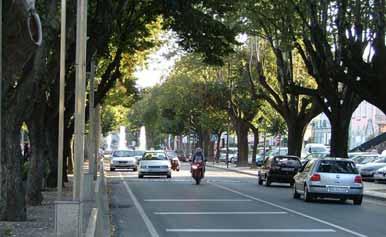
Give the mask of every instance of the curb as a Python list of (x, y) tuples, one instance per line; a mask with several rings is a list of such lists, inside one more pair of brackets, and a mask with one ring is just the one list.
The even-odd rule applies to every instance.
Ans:
[[(232, 168), (219, 167), (217, 166), (207, 164), (208, 167), (215, 168), (231, 172), (234, 172), (243, 174), (248, 175), (254, 177), (256, 177), (256, 174), (252, 174), (248, 172), (237, 170), (236, 170)], [(367, 198), (373, 199), (381, 201), (386, 201), (386, 197), (380, 196), (375, 194), (371, 194), (375, 191), (364, 191), (364, 192), (363, 196)], [(367, 192), (372, 192), (370, 193), (365, 193)]]

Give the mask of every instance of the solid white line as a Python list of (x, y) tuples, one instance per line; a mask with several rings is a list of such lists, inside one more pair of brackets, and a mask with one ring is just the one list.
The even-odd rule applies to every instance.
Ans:
[(166, 229), (166, 232), (209, 232), (214, 233), (212, 232), (223, 233), (237, 233), (244, 232), (242, 233), (251, 232), (271, 232), (290, 233), (331, 233), (336, 232), (335, 230), (331, 229)]
[(253, 200), (247, 199), (146, 199), (143, 201), (148, 202), (248, 202)]
[(353, 235), (360, 237), (369, 237), (367, 236), (359, 233), (348, 229), (338, 225), (325, 221), (315, 217), (310, 216), (306, 214), (284, 207), (262, 199), (258, 198), (252, 196), (238, 191), (219, 184), (214, 183), (210, 183), (213, 185), (217, 187), (239, 195), (259, 202), (264, 203), (269, 205), (295, 214), (315, 221), (329, 226)]
[(123, 178), (120, 174), (121, 181), (122, 180), (124, 185), (132, 200), (137, 209), (145, 224), (149, 232), (152, 237), (159, 237), (159, 235), (156, 230), (154, 226), (146, 214), (141, 205), (138, 201), (131, 189), (126, 181), (125, 182)]
[(154, 212), (155, 215), (280, 215), (287, 214), (287, 212)]

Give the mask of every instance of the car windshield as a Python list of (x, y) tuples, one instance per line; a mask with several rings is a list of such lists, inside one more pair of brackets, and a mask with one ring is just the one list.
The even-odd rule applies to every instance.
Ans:
[(334, 173), (353, 174), (357, 174), (358, 172), (353, 162), (342, 161), (328, 160), (324, 160), (320, 162), (317, 172), (324, 173)]
[(134, 151), (124, 150), (126, 151), (120, 150), (122, 151), (114, 151), (113, 153), (113, 157), (129, 157), (134, 156)]
[(135, 156), (144, 156), (142, 155), (146, 152), (144, 151), (142, 151), (136, 150), (135, 152)]
[(301, 165), (300, 161), (296, 158), (294, 157), (286, 157), (282, 156), (284, 157), (275, 157), (274, 159), (274, 163), (280, 166), (287, 166), (296, 167), (300, 167)]
[(167, 158), (164, 153), (145, 153), (143, 159), (144, 160), (167, 160)]

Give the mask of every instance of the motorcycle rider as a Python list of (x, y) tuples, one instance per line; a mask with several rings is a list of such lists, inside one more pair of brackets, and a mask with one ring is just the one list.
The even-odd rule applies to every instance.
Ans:
[(203, 176), (204, 178), (205, 170), (205, 162), (206, 162), (203, 151), (202, 150), (200, 147), (197, 147), (195, 152), (192, 158), (192, 164), (196, 163), (194, 162), (202, 161), (203, 163), (204, 164), (202, 174), (203, 172)]

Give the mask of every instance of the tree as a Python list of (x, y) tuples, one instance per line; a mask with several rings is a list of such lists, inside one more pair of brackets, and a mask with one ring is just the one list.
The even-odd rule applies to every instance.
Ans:
[[(258, 78), (261, 91), (261, 95), (282, 117), (286, 123), (288, 132), (288, 154), (293, 155), (300, 156), (303, 143), (303, 139), (306, 127), (311, 120), (322, 111), (316, 97), (310, 96), (296, 95), (288, 90), (287, 85), (300, 82), (304, 85), (312, 86), (312, 84), (299, 55), (295, 53), (291, 47), (286, 47), (284, 37), (280, 36), (276, 36), (271, 32), (266, 32), (266, 40), (251, 42), (251, 54), (250, 63), (255, 65), (256, 69), (254, 71), (251, 66), (250, 76)], [(253, 55), (254, 50), (257, 54)]]

